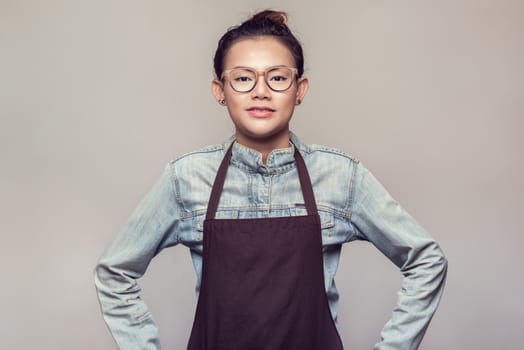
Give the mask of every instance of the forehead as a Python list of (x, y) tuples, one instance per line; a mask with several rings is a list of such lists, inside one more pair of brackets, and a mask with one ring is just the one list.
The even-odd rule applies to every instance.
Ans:
[(290, 51), (284, 44), (274, 37), (268, 36), (257, 37), (242, 39), (234, 43), (229, 49), (226, 55), (224, 63), (224, 69), (228, 69), (240, 66), (246, 66), (260, 69), (264, 69), (271, 66), (282, 65), (294, 67), (295, 63), (292, 55)]

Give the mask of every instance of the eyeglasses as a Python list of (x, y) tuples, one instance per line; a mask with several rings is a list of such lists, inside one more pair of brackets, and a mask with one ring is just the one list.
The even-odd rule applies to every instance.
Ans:
[(295, 68), (281, 66), (276, 66), (274, 67), (270, 67), (265, 70), (260, 72), (248, 67), (241, 67), (225, 70), (222, 74), (221, 79), (223, 79), (227, 74), (230, 85), (236, 92), (245, 93), (249, 92), (254, 89), (258, 81), (260, 75), (264, 76), (264, 81), (270, 89), (276, 92), (282, 92), (288, 90), (292, 85), (299, 71)]

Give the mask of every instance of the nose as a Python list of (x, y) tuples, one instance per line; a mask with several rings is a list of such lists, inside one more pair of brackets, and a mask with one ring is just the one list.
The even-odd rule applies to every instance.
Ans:
[(251, 97), (254, 99), (271, 99), (271, 92), (265, 81), (264, 74), (259, 74), (257, 78), (257, 81), (255, 86), (251, 92)]

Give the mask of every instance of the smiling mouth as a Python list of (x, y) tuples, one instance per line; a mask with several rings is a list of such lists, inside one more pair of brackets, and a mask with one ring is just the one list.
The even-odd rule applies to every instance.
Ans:
[(248, 108), (247, 111), (249, 115), (255, 118), (268, 118), (272, 117), (275, 111), (274, 109), (267, 107), (260, 106), (256, 106), (254, 107)]
[(247, 111), (258, 112), (275, 112), (275, 110), (271, 108), (267, 107), (252, 107), (248, 109), (247, 110)]

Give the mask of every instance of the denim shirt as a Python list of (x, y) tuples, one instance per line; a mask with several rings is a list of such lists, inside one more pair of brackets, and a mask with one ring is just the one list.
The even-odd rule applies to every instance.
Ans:
[[(396, 349), (417, 349), (442, 296), (447, 267), (447, 262), (437, 243), (388, 193), (369, 171), (358, 161), (334, 149), (303, 143), (292, 133), (290, 148), (273, 150), (264, 165), (260, 153), (236, 143), (215, 218), (259, 218), (307, 215), (293, 156), (295, 146), (299, 149), (305, 161), (312, 183), (321, 221), (324, 264), (325, 287), (333, 319), (337, 320), (338, 293), (334, 281), (343, 243), (359, 240), (368, 240), (398, 267), (403, 276), (397, 305), (381, 333), (381, 340), (374, 346), (375, 350)], [(201, 280), (203, 223), (212, 186), (219, 165), (228, 147), (235, 140), (231, 138), (224, 143), (187, 154), (167, 164), (163, 175), (141, 202), (116, 238), (103, 254), (95, 268), (95, 282), (104, 319), (120, 349), (160, 349), (160, 344), (157, 326), (140, 295), (140, 288), (136, 280), (144, 274), (152, 258), (165, 248), (181, 244), (189, 248), (197, 277), (197, 297)]]

